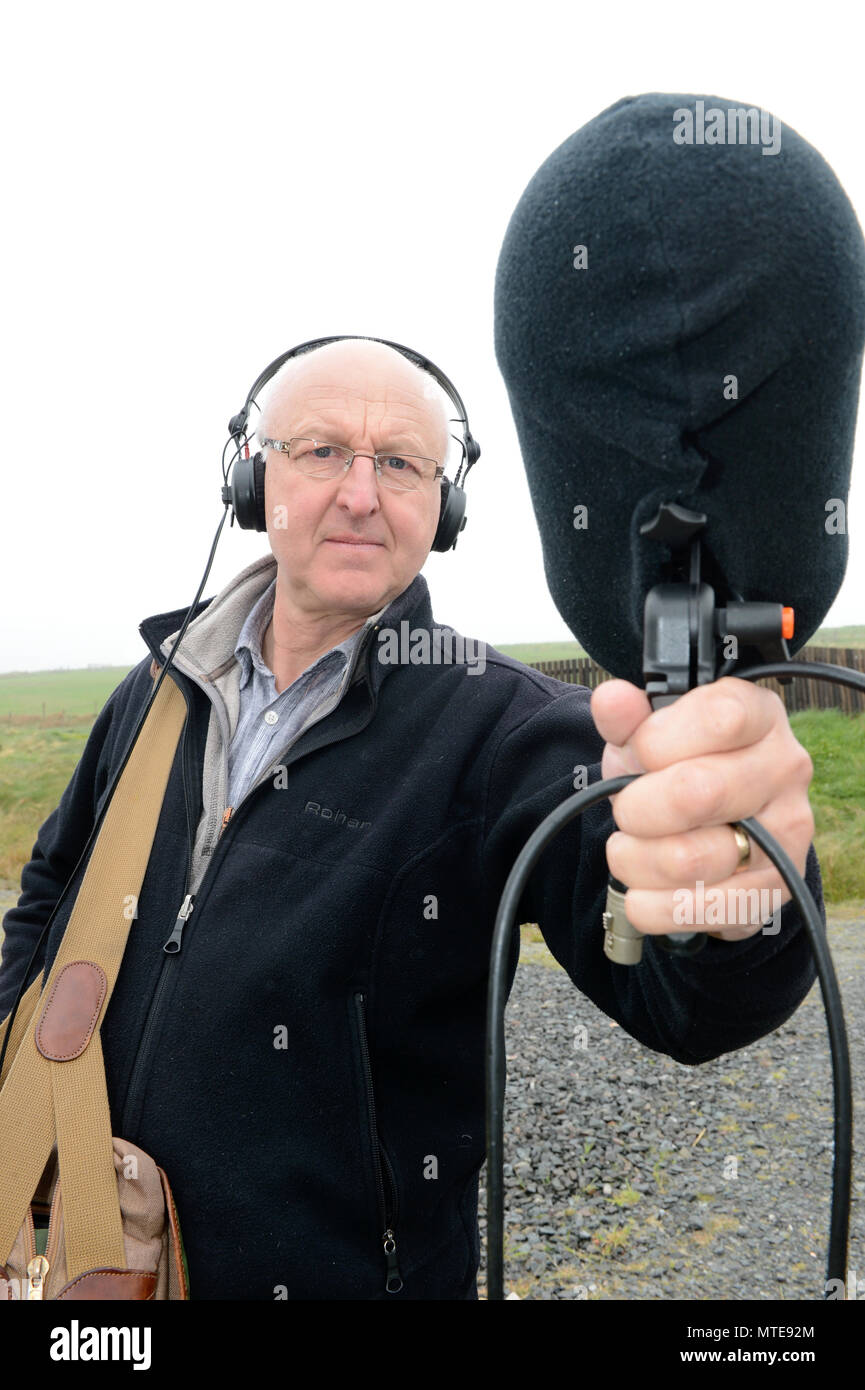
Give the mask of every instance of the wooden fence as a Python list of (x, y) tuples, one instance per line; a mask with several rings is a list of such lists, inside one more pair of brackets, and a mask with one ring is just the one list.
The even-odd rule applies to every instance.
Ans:
[[(788, 713), (811, 709), (823, 709), (836, 708), (851, 714), (865, 711), (865, 694), (852, 688), (831, 683), (827, 681), (794, 676), (786, 686), (771, 678), (762, 679), (759, 683), (775, 691), (784, 701)], [(588, 657), (572, 659), (527, 663), (544, 673), (564, 682), (580, 684), (593, 689), (601, 682), (610, 678), (609, 674)], [(844, 666), (865, 674), (865, 648), (852, 648), (808, 646), (797, 653), (795, 659)]]

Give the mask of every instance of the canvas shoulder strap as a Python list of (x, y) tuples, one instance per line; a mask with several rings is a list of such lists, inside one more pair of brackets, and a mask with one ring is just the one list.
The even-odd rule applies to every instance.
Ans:
[(97, 1267), (126, 1268), (100, 1032), (120, 966), (148, 862), (170, 771), (187, 711), (184, 696), (169, 674), (156, 694), (107, 809), (57, 955), (42, 989), (38, 976), (24, 995), (11, 1033), (0, 1093), (0, 1264), (4, 1264), (56, 1142), (63, 1190), (68, 1278)]

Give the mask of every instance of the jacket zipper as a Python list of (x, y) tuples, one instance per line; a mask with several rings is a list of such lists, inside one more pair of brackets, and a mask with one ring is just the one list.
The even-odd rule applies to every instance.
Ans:
[[(186, 893), (180, 908), (172, 931), (162, 948), (166, 954), (176, 954), (181, 950), (183, 930), (192, 912), (196, 895)], [(233, 808), (230, 806), (225, 809), (217, 839), (221, 836), (229, 821)], [(191, 873), (191, 864), (189, 864), (187, 874), (186, 887), (188, 887)]]
[[(193, 910), (195, 896), (186, 892), (170, 935), (163, 945), (162, 949), (164, 956), (158, 980), (134, 1063), (124, 1106), (124, 1129), (129, 1128), (125, 1116), (129, 1113), (130, 1103), (148, 1057), (150, 1040), (153, 1034), (158, 1013), (160, 1001), (164, 991), (172, 961), (181, 951), (183, 930)], [(189, 882), (188, 870), (185, 888)]]
[(146, 1059), (160, 1000), (164, 991), (171, 959), (181, 951), (183, 929), (193, 909), (194, 895), (189, 894), (188, 887), (191, 880), (195, 830), (195, 817), (191, 805), (186, 766), (187, 736), (192, 710), (191, 702), (182, 684), (178, 683), (187, 705), (187, 716), (181, 740), (181, 765), (187, 818), (188, 840), (187, 866), (183, 900), (170, 935), (163, 945), (164, 958), (133, 1066), (124, 1104), (123, 1128), (126, 1129), (130, 1105)]
[[(403, 1282), (398, 1265), (394, 1230), (398, 1215), (398, 1200), (396, 1187), (391, 1166), (379, 1139), (365, 1019), (365, 997), (361, 991), (354, 994), (357, 1015), (366, 1089), (367, 1108), (373, 1151), (380, 1223), (382, 1227), (382, 1242), (387, 1268), (385, 1288), (387, 1292), (398, 1292), (403, 1288)], [(389, 1206), (385, 1189), (385, 1176), (392, 1201)]]
[[(188, 890), (192, 875), (192, 864), (197, 826), (190, 804), (190, 791), (185, 759), (182, 763), (183, 784), (187, 813), (189, 848), (183, 900), (171, 933), (163, 946), (164, 958), (133, 1065), (124, 1103), (122, 1122), (125, 1130), (130, 1128), (131, 1106), (148, 1058), (150, 1041), (153, 1035), (172, 960), (180, 954), (184, 929), (192, 911), (195, 898), (200, 892), (203, 881), (213, 864), (212, 856), (195, 895), (190, 895)], [(253, 793), (267, 780), (263, 777), (236, 807), (229, 806), (224, 809), (221, 826), (213, 847), (213, 856), (232, 815), (249, 802)], [(177, 682), (187, 704), (187, 718), (182, 737), (184, 760), (186, 751), (186, 737), (192, 712), (191, 700), (181, 682)], [(374, 696), (368, 723), (374, 716), (377, 702)], [(223, 747), (223, 757), (227, 760), (227, 749)], [(296, 758), (290, 758), (291, 763), (300, 759), (301, 754)]]
[[(170, 963), (181, 951), (184, 930), (194, 907), (196, 894), (186, 892), (191, 881), (193, 845), (190, 845), (183, 899), (170, 935), (161, 947), (165, 955), (127, 1090), (127, 1097), (124, 1107), (124, 1117), (129, 1113), (130, 1101), (134, 1096), (137, 1085), (148, 1057), (150, 1040), (154, 1031), (159, 1012), (159, 1006), (168, 978)], [(225, 809), (217, 838), (217, 842), (227, 826), (234, 808), (229, 806)], [(124, 1125), (128, 1127), (125, 1117)]]
[[(197, 894), (191, 894), (187, 891), (192, 875), (192, 859), (194, 844), (194, 835), (190, 840), (184, 896), (171, 932), (162, 947), (164, 958), (132, 1071), (124, 1105), (124, 1127), (129, 1127), (126, 1117), (130, 1112), (130, 1103), (133, 1098), (149, 1054), (149, 1046), (159, 1014), (159, 1007), (171, 967), (170, 963), (181, 951), (184, 930), (192, 912)], [(217, 838), (218, 842), (227, 826), (235, 807), (225, 807)]]

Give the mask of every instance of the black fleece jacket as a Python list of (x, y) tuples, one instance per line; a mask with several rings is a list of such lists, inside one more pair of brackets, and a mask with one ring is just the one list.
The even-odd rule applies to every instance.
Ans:
[[(279, 779), (268, 779), (240, 803), (215, 847), (176, 955), (162, 950), (179, 911), (201, 802), (201, 776), (210, 705), (201, 687), (177, 672), (188, 708), (132, 930), (102, 1033), (114, 1133), (145, 1148), (166, 1171), (175, 1193), (195, 1299), (476, 1299), (478, 1173), (485, 1157), (483, 1068), (488, 961), (497, 903), (516, 854), (542, 818), (572, 792), (576, 764), (597, 782), (603, 745), (590, 714), (588, 689), (557, 682), (487, 647), (485, 672), (473, 675), (466, 665), (386, 665), (376, 659), (372, 632), (342, 704), (292, 746)], [(614, 966), (603, 955), (601, 922), (607, 879), (604, 845), (614, 826), (607, 799), (571, 824), (545, 852), (523, 897), (519, 920), (539, 922), (548, 946), (578, 988), (639, 1041), (684, 1063), (700, 1063), (766, 1035), (791, 1015), (815, 979), (809, 946), (793, 904), (784, 907), (780, 932), (730, 944), (713, 940), (693, 959), (672, 958), (648, 940), (639, 967)], [(79, 856), (152, 685), (149, 654), (118, 686), (99, 715), (62, 802), (40, 828), (17, 906), (7, 912), (0, 987), (0, 1019), (7, 1014), (36, 940)], [(382, 622), (432, 628), (428, 586), (420, 575), (387, 609)], [(154, 657), (183, 620), (183, 609), (148, 618), (139, 629)], [(81, 866), (56, 913), (43, 963), (50, 968), (84, 872)], [(384, 1231), (392, 1231), (402, 1288), (387, 1294)], [(806, 879), (823, 909), (819, 867), (811, 846)]]

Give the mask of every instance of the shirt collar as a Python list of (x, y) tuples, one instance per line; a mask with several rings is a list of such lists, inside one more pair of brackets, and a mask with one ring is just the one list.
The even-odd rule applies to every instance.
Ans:
[[(235, 657), (241, 665), (240, 690), (244, 688), (252, 677), (253, 665), (263, 676), (272, 678), (273, 674), (264, 660), (261, 647), (265, 633), (273, 615), (275, 601), (276, 583), (275, 577), (253, 606), (242, 626), (234, 651)], [(354, 649), (365, 633), (385, 612), (386, 606), (367, 618), (361, 628), (317, 659), (308, 670), (314, 669), (326, 661), (349, 668)], [(337, 661), (333, 660), (337, 653)]]

